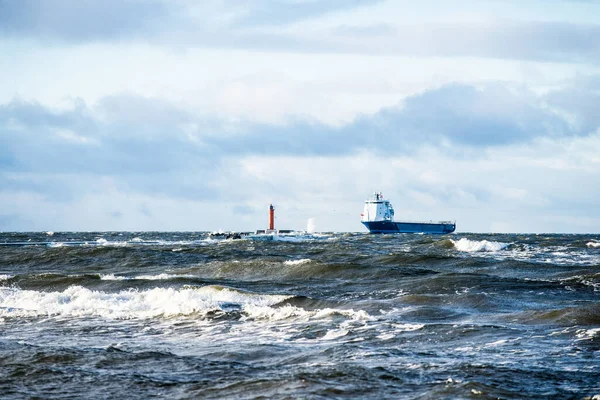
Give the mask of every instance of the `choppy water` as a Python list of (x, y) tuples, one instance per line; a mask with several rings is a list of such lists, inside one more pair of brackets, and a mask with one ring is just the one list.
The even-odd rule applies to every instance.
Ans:
[(446, 236), (344, 234), (284, 236), (274, 240), (212, 240), (202, 233), (4, 233), (0, 235), (0, 391), (5, 399), (38, 396), (44, 398), (146, 398), (157, 395), (172, 398), (252, 398), (264, 396), (279, 398), (357, 398), (586, 398), (600, 393), (600, 235), (495, 235), (461, 234)]

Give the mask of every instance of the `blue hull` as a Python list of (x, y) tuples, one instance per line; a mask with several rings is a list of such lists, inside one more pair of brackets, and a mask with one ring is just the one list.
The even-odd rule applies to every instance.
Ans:
[(402, 222), (380, 221), (373, 222), (362, 222), (371, 233), (416, 233), (439, 234), (448, 234), (454, 232), (456, 228), (455, 223), (428, 223)]

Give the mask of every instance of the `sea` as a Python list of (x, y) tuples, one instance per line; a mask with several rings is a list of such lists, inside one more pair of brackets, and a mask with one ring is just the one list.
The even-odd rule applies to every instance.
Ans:
[(38, 232), (30, 233), (0, 233), (0, 397), (4, 399), (144, 398), (321, 399), (337, 398), (410, 399), (600, 399), (600, 235), (529, 234), (373, 235), (362, 233), (306, 233), (250, 236), (235, 240), (199, 232)]

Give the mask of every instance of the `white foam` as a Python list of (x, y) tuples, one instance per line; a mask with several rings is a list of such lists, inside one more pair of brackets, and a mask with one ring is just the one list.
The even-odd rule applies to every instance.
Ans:
[(273, 321), (284, 320), (296, 317), (301, 317), (306, 316), (308, 312), (300, 308), (289, 305), (284, 305), (286, 306), (276, 308), (250, 304), (245, 304), (244, 309), (245, 315), (241, 317), (242, 321), (253, 319), (260, 320), (268, 320)]
[(116, 276), (113, 274), (108, 274), (104, 275), (100, 275), (100, 279), (103, 280), (125, 280), (130, 279), (130, 278), (122, 276)]
[(91, 242), (99, 246), (104, 246), (123, 247), (128, 246), (129, 243), (125, 241), (109, 241), (103, 238), (98, 238), (95, 242)]
[(576, 340), (586, 340), (593, 339), (595, 336), (600, 334), (600, 328), (595, 328), (591, 329), (585, 329), (577, 330), (576, 336), (579, 338)]
[(506, 243), (483, 240), (479, 241), (466, 239), (467, 238), (462, 238), (457, 241), (451, 239), (452, 242), (457, 250), (465, 252), (494, 252), (499, 251), (506, 248), (510, 244)]
[(137, 276), (131, 279), (146, 280), (163, 280), (181, 277), (186, 277), (182, 275), (174, 275), (163, 273), (156, 275), (143, 275)]
[(486, 344), (485, 347), (494, 347), (503, 345), (507, 343), (509, 341), (506, 339), (503, 339), (499, 340), (489, 343)]
[(47, 242), (47, 247), (53, 248), (57, 248), (62, 247), (66, 244), (62, 242), (49, 242), (48, 244)]
[(393, 323), (392, 326), (393, 330), (390, 332), (383, 333), (377, 336), (380, 340), (389, 340), (395, 338), (399, 334), (406, 332), (410, 332), (418, 330), (423, 329), (425, 325), (423, 324), (398, 323), (397, 323)]
[(67, 316), (71, 317), (94, 316), (117, 319), (148, 318), (163, 316), (189, 315), (196, 313), (204, 314), (229, 307), (233, 304), (243, 308), (248, 305), (262, 307), (274, 305), (288, 298), (290, 296), (256, 294), (215, 286), (179, 289), (167, 288), (156, 288), (144, 291), (128, 290), (112, 293), (91, 290), (80, 286), (72, 286), (61, 292), (42, 292), (12, 288), (0, 288), (0, 317), (43, 316)]
[(244, 304), (243, 309), (245, 315), (240, 319), (245, 320), (255, 319), (259, 320), (263, 319), (272, 321), (283, 320), (296, 320), (296, 322), (321, 321), (329, 320), (337, 316), (342, 316), (353, 322), (361, 323), (376, 320), (366, 312), (362, 310), (356, 311), (352, 309), (347, 310), (326, 308), (326, 309), (309, 310), (289, 305), (275, 308), (254, 304)]
[(311, 259), (301, 259), (297, 260), (288, 260), (283, 263), (286, 265), (291, 265), (289, 266), (300, 265), (305, 264), (311, 262)]
[(4, 274), (0, 274), (0, 281), (3, 281), (8, 280), (13, 278), (13, 276), (12, 275)]
[(328, 330), (326, 334), (320, 339), (325, 341), (329, 340), (332, 340), (348, 335), (349, 331), (345, 329), (331, 329), (333, 330)]
[(591, 241), (587, 243), (587, 247), (594, 248), (600, 248), (600, 242), (595, 241)]
[(48, 231), (45, 233), (49, 236), (53, 236), (54, 234), (54, 232), (52, 231)]
[(385, 340), (389, 340), (395, 338), (395, 334), (391, 333), (385, 333), (377, 336), (378, 339), (385, 341)]
[(175, 278), (182, 278), (180, 277), (188, 278), (194, 276), (188, 275), (175, 275), (162, 273), (157, 275), (142, 275), (130, 277), (122, 276), (116, 276), (113, 274), (100, 275), (100, 280), (117, 280), (115, 281), (124, 280), (165, 280)]

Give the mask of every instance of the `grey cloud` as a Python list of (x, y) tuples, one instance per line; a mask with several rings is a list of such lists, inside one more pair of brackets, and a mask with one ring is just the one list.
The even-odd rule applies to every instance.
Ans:
[(246, 10), (240, 18), (236, 19), (235, 23), (246, 26), (267, 25), (275, 25), (286, 24), (343, 10), (380, 3), (383, 0), (340, 0), (318, 1), (268, 0), (252, 1), (235, 1), (236, 6), (243, 5)]
[[(428, 91), (408, 98), (399, 106), (382, 110), (374, 115), (364, 116), (345, 126), (332, 127), (312, 121), (293, 120), (282, 126), (258, 124), (247, 121), (239, 124), (237, 132), (226, 122), (199, 116), (165, 101), (131, 96), (114, 96), (104, 99), (93, 110), (82, 104), (69, 111), (52, 111), (38, 104), (16, 101), (0, 106), (0, 162), (5, 172), (37, 172), (105, 174), (131, 177), (128, 184), (144, 191), (202, 195), (206, 184), (202, 179), (229, 157), (244, 155), (347, 155), (364, 149), (384, 154), (398, 152), (411, 153), (425, 145), (443, 148), (447, 145), (454, 149), (473, 149), (522, 143), (540, 137), (557, 137), (589, 134), (598, 129), (600, 121), (594, 111), (599, 95), (582, 87), (574, 87), (540, 97), (527, 91), (516, 91), (498, 84), (477, 89), (471, 86), (455, 84)], [(560, 116), (565, 111), (583, 123), (572, 124)]]
[[(167, 108), (160, 114), (154, 106), (153, 102), (149, 100), (146, 112), (138, 111), (137, 118), (131, 119), (135, 112), (130, 108), (116, 116), (101, 109), (95, 111), (103, 115), (105, 119), (100, 119), (92, 115), (93, 111), (83, 106), (67, 111), (52, 111), (38, 104), (19, 101), (14, 101), (0, 107), (0, 139), (3, 150), (0, 154), (0, 164), (6, 165), (8, 171), (38, 171), (51, 170), (55, 172), (63, 172), (124, 173), (138, 171), (151, 173), (180, 169), (193, 161), (193, 165), (206, 165), (209, 154), (198, 157), (197, 146), (190, 142), (177, 124), (178, 121), (185, 121), (185, 113), (181, 112), (177, 119), (170, 115)], [(113, 103), (109, 98), (104, 102)]]
[(499, 85), (493, 85), (482, 89), (456, 84), (429, 91), (406, 99), (403, 105), (382, 110), (374, 115), (364, 116), (341, 128), (334, 128), (317, 123), (301, 122), (292, 123), (285, 127), (269, 126), (256, 126), (251, 129), (252, 133), (239, 137), (234, 141), (223, 139), (214, 139), (213, 144), (225, 153), (324, 155), (345, 155), (361, 150), (371, 150), (382, 154), (402, 152), (411, 153), (425, 145), (443, 148), (446, 143), (458, 149), (468, 149), (508, 145), (525, 142), (538, 137), (553, 137), (589, 134), (592, 130), (590, 125), (587, 129), (576, 129), (543, 104), (547, 99), (537, 97), (530, 93), (516, 93)]
[[(325, 2), (311, 1), (307, 2), (262, 0), (252, 1), (234, 1), (223, 3), (219, 1), (209, 1), (199, 4), (192, 1), (144, 0), (106, 0), (102, 1), (84, 0), (0, 0), (0, 33), (10, 37), (32, 37), (42, 40), (57, 40), (69, 42), (108, 41), (131, 39), (147, 40), (176, 45), (183, 43), (190, 46), (227, 47), (247, 46), (252, 43), (259, 47), (267, 46), (273, 48), (289, 45), (297, 40), (279, 35), (263, 35), (245, 30), (267, 25), (282, 25), (326, 14), (381, 2), (381, 0), (333, 0)], [(221, 18), (230, 14), (231, 18)]]
[(380, 0), (286, 1), (271, 0), (222, 2), (210, 1), (199, 4), (190, 1), (142, 0), (108, 0), (100, 2), (88, 0), (0, 0), (0, 34), (15, 38), (28, 37), (43, 41), (52, 40), (74, 43), (105, 41), (137, 40), (166, 46), (181, 47), (233, 48), (266, 51), (291, 51), (309, 53), (393, 54), (427, 56), (467, 56), (508, 59), (595, 63), (600, 62), (600, 25), (541, 21), (491, 20), (455, 23), (425, 21), (412, 25), (380, 25), (351, 26), (341, 21), (338, 27), (320, 31), (282, 32), (280, 27), (327, 14), (375, 4)]
[(82, 41), (116, 39), (120, 39), (132, 36), (142, 32), (148, 33), (159, 29), (162, 24), (161, 20), (168, 19), (173, 15), (173, 10), (164, 1), (156, 0), (105, 0), (101, 1), (85, 0), (0, 0), (0, 33), (10, 36), (29, 36), (44, 39), (62, 39), (72, 41)]
[(598, 112), (598, 104), (600, 104), (600, 76), (582, 76), (574, 79), (574, 84), (560, 90), (549, 93), (545, 98), (547, 103), (569, 114), (573, 120), (573, 124), (582, 131), (594, 131), (600, 127), (600, 115)]
[(416, 25), (400, 25), (387, 29), (387, 34), (383, 36), (383, 31), (374, 39), (362, 32), (369, 27), (354, 27), (342, 26), (334, 29), (324, 42), (341, 51), (377, 54), (401, 54), (427, 56), (470, 56), (506, 59), (540, 60), (562, 62), (594, 62), (600, 60), (600, 25), (552, 22), (499, 20), (477, 22), (449, 23), (427, 22)]
[(373, 136), (378, 137), (401, 148), (409, 147), (416, 143), (435, 144), (444, 140), (463, 146), (481, 147), (503, 145), (526, 141), (538, 136), (550, 136), (569, 135), (574, 133), (571, 127), (562, 119), (543, 107), (540, 100), (533, 98), (527, 93), (514, 93), (499, 85), (489, 86), (482, 89), (477, 89), (471, 86), (454, 84), (408, 98), (403, 107), (383, 110), (374, 116), (363, 118), (357, 121), (353, 129), (360, 131), (370, 130), (378, 133)]

